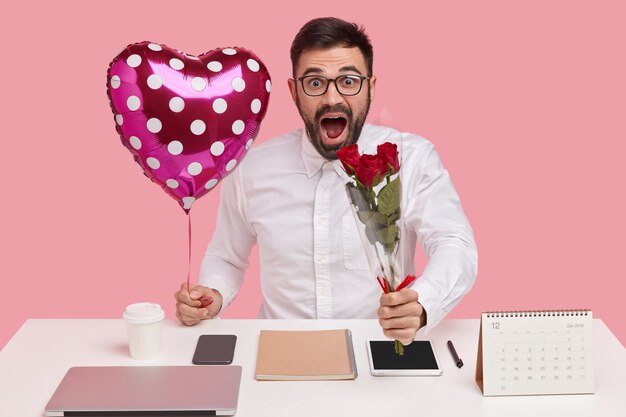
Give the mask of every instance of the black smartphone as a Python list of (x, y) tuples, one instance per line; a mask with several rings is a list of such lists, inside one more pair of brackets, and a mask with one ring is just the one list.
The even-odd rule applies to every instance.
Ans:
[(192, 362), (193, 364), (202, 365), (224, 365), (231, 364), (233, 360), (236, 341), (236, 335), (230, 335), (217, 334), (213, 335), (201, 335), (198, 340)]

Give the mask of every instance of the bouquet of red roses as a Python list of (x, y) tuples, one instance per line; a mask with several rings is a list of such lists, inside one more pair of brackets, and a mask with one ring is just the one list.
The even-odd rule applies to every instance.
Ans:
[[(398, 223), (401, 218), (401, 179), (399, 175), (400, 167), (397, 145), (387, 142), (377, 146), (377, 155), (360, 155), (356, 144), (352, 144), (337, 151), (337, 156), (351, 180), (345, 185), (353, 213), (357, 220), (362, 241), (372, 270), (377, 278), (382, 290), (386, 293), (400, 290), (411, 284), (415, 280), (415, 276), (409, 275), (404, 278), (402, 270), (402, 260), (399, 252), (401, 229)], [(403, 355), (404, 349), (402, 344), (396, 339), (394, 348), (398, 354)]]

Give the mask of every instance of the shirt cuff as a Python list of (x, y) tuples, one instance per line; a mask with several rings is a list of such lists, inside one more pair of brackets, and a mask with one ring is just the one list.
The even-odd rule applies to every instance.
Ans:
[(427, 334), (442, 320), (442, 313), (437, 306), (441, 303), (437, 303), (438, 295), (436, 289), (426, 280), (418, 278), (410, 288), (418, 293), (418, 301), (422, 306), (426, 313), (427, 317), (427, 321), (424, 327), (420, 328), (419, 332)]
[(211, 288), (217, 291), (221, 295), (222, 299), (222, 305), (217, 315), (221, 314), (227, 306), (231, 304), (234, 299), (236, 295), (236, 292), (232, 291), (230, 285), (221, 277), (217, 275), (211, 275), (200, 280), (200, 284), (205, 287)]

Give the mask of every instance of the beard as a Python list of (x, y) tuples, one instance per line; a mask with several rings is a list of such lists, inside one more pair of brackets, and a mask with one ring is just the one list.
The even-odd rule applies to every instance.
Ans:
[[(343, 147), (356, 143), (359, 138), (369, 110), (371, 101), (368, 87), (366, 108), (355, 116), (348, 107), (342, 104), (337, 104), (332, 106), (326, 105), (317, 110), (312, 120), (308, 114), (304, 113), (301, 107), (299, 97), (296, 97), (296, 105), (303, 121), (310, 141), (321, 156), (328, 160), (333, 160), (337, 159), (336, 152)], [(346, 119), (346, 125), (344, 129), (349, 129), (346, 138), (343, 142), (337, 144), (329, 145), (324, 144), (321, 137), (321, 118), (328, 113), (343, 113)]]

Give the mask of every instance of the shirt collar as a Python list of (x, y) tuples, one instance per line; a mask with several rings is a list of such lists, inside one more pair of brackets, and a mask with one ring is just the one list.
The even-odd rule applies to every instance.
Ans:
[[(344, 174), (340, 161), (337, 160), (329, 161), (320, 155), (311, 142), (305, 129), (303, 129), (301, 142), (302, 144), (302, 158), (307, 176), (309, 179), (313, 176), (322, 168), (324, 164), (330, 162), (333, 166), (338, 174)], [(358, 143), (360, 148), (368, 142), (366, 138), (366, 132), (368, 129), (368, 125), (364, 124)]]

